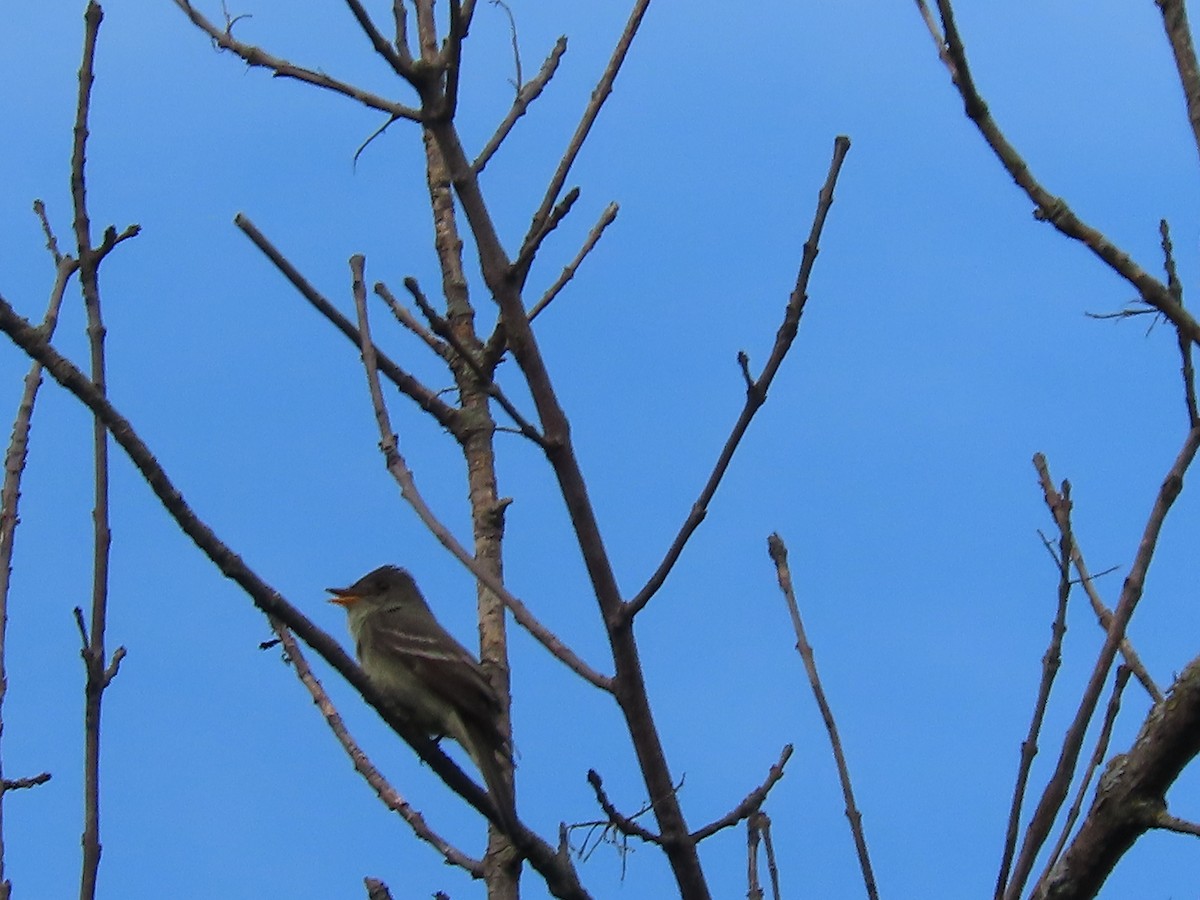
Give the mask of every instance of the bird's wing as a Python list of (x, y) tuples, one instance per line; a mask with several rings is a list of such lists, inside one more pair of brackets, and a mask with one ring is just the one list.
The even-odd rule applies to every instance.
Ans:
[(385, 610), (367, 620), (367, 634), (360, 635), (360, 641), (365, 637), (374, 651), (391, 655), (404, 665), (431, 691), (441, 696), (468, 716), (483, 721), (494, 720), (499, 711), (498, 699), (480, 663), (439, 624), (435, 623), (436, 631), (425, 635), (415, 635), (394, 626), (392, 613)]

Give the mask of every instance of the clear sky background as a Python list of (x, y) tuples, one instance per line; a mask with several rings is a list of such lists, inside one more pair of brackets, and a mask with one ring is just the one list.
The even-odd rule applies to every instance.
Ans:
[[(913, 3), (656, 0), (572, 179), (583, 195), (534, 268), (531, 295), (552, 281), (610, 200), (621, 214), (567, 292), (537, 322), (624, 593), (645, 583), (696, 496), (744, 399), (736, 352), (762, 366), (791, 287), (836, 134), (852, 137), (797, 342), (699, 532), (638, 628), (653, 705), (691, 825), (719, 817), (762, 780), (786, 742), (797, 750), (768, 803), (786, 896), (857, 897), (863, 893), (827, 741), (797, 654), (764, 539), (776, 529), (786, 539), (811, 642), (842, 734), (881, 892), (889, 898), (991, 896), (1015, 770), (1054, 610), (1057, 574), (1036, 532), (1052, 528), (1029, 458), (1045, 451), (1055, 477), (1073, 479), (1076, 532), (1093, 571), (1120, 567), (1100, 584), (1114, 604), (1154, 495), (1187, 430), (1174, 332), (1143, 318), (1119, 324), (1084, 317), (1123, 308), (1135, 295), (1086, 252), (1039, 222), (969, 123)], [(264, 578), (331, 632), (345, 638), (344, 616), (322, 593), (388, 561), (412, 569), (444, 624), (473, 643), (473, 580), (421, 527), (384, 470), (356, 350), (305, 304), (231, 222), (241, 210), (351, 316), (347, 257), (364, 252), (369, 280), (437, 282), (417, 129), (400, 121), (351, 163), (383, 116), (219, 54), (168, 0), (111, 0), (100, 36), (88, 168), (93, 225), (143, 225), (102, 267), (111, 393), (204, 519)], [(178, 530), (119, 451), (114, 452), (111, 645), (129, 649), (104, 706), (102, 898), (356, 897), (364, 874), (384, 878), (397, 898), (484, 893), (412, 836), (356, 775), (277, 650), (262, 652), (266, 622)], [(981, 91), (1039, 178), (1152, 272), (1162, 272), (1157, 221), (1170, 219), (1185, 287), (1197, 277), (1197, 155), (1154, 3), (963, 3), (959, 19)], [(52, 783), (6, 798), (6, 864), (20, 898), (60, 898), (77, 892), (81, 822), (82, 668), (71, 608), (90, 597), (90, 418), (53, 383), (38, 400), (14, 566), (2, 756), (7, 777), (52, 771)], [(0, 39), (0, 293), (39, 320), (53, 272), (30, 202), (42, 197), (65, 248), (70, 245), (69, 157), (84, 2), (7, 3)], [(515, 629), (512, 640), (521, 815), (542, 834), (599, 816), (584, 773), (595, 767), (623, 810), (639, 809), (645, 793), (615, 707)], [(571, 41), (558, 75), (485, 173), (484, 183), (505, 245), (515, 248), (628, 14), (628, 1), (511, 2), (528, 77), (562, 33)], [(612, 669), (593, 600), (548, 469), (530, 444), (500, 435), (500, 491), (512, 497), (505, 554), (509, 587), (595, 667)], [(413, 99), (372, 52), (341, 3), (233, 3), (240, 38), (405, 102)], [(1131, 637), (1162, 686), (1197, 653), (1197, 501), (1187, 490), (1170, 518)], [(373, 759), (439, 830), (474, 854), (482, 850), (481, 823), (332, 675), (325, 682)], [(469, 148), (481, 147), (512, 100), (508, 19), (482, 2), (468, 44), (459, 123)], [(464, 538), (470, 535), (465, 483), (453, 443), (394, 391), (389, 397), (403, 449), (431, 505)], [(1195, 897), (1200, 855), (1194, 840), (1166, 834), (1146, 837), (1116, 870), (1104, 897)], [(1040, 792), (1102, 636), (1079, 596), (1031, 790)], [(578, 867), (596, 897), (670, 897), (674, 885), (658, 851), (636, 845), (625, 861), (603, 846)], [(702, 853), (715, 897), (745, 895), (744, 829), (711, 838)], [(450, 384), (435, 360), (375, 308), (376, 340), (434, 386)], [(82, 307), (74, 290), (55, 343), (78, 362), (86, 361)], [(28, 360), (0, 341), (0, 382), (14, 411)], [(1148, 702), (1131, 684), (1112, 747), (1129, 746)], [(1188, 772), (1171, 793), (1173, 813), (1200, 818), (1200, 780)], [(484, 321), (493, 310), (476, 277), (472, 296)], [(509, 363), (504, 384), (530, 408)], [(533, 873), (524, 896), (545, 895)]]

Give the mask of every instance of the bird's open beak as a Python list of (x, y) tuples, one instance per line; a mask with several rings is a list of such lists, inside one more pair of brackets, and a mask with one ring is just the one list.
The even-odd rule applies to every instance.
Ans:
[(362, 599), (361, 596), (353, 593), (347, 588), (328, 588), (325, 590), (335, 595), (329, 599), (329, 602), (348, 608)]

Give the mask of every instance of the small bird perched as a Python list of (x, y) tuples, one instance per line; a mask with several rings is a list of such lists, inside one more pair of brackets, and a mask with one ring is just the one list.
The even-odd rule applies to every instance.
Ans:
[(355, 641), (357, 656), (366, 675), (408, 721), (434, 738), (450, 737), (459, 743), (477, 765), (506, 830), (516, 823), (514, 794), (505, 773), (512, 768), (510, 743), (499, 727), (501, 704), (479, 661), (438, 623), (409, 572), (394, 566), (383, 566), (364, 576), (347, 588), (327, 588), (334, 596), (330, 602), (343, 606), (348, 614), (348, 628)]

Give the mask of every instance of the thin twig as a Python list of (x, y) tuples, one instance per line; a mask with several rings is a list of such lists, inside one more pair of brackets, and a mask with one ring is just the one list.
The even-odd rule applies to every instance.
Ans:
[(187, 0), (174, 0), (176, 6), (199, 28), (206, 33), (218, 48), (231, 51), (252, 67), (261, 67), (271, 70), (276, 77), (293, 79), (346, 96), (368, 107), (385, 112), (395, 117), (419, 122), (422, 117), (421, 111), (406, 105), (394, 102), (318, 71), (294, 65), (286, 60), (272, 55), (257, 47), (237, 40), (232, 36), (231, 28), (222, 30), (209, 21)]
[[(258, 229), (244, 214), (238, 213), (233, 221), (309, 303), (338, 329), (357, 349), (360, 345), (360, 337), (356, 327), (304, 278), (296, 268)], [(376, 347), (374, 350), (379, 370), (401, 391), (451, 433), (456, 433), (459, 427), (459, 411), (445, 402), (433, 391), (400, 367)]]
[[(447, 321), (437, 313), (422, 292), (416, 279), (409, 277), (404, 279), (405, 286), (423, 314), (429, 322), (433, 332), (447, 342), (457, 356), (474, 374), (478, 383), (484, 390), (511, 418), (518, 433), (544, 448), (544, 439), (538, 430), (517, 408), (495, 381), (493, 376), (480, 361), (477, 354), (464, 346)], [(377, 283), (375, 289), (378, 294), (381, 285)], [(450, 354), (443, 354), (444, 358), (451, 360)]]
[(394, 45), (398, 55), (405, 66), (411, 66), (413, 60), (411, 51), (408, 45), (406, 0), (393, 0), (393, 18), (395, 30), (395, 40)]
[(562, 190), (574, 162), (612, 89), (613, 85), (648, 8), (650, 0), (637, 0), (607, 65), (591, 95), (580, 121), (551, 179), (538, 210), (534, 213), (529, 229), (523, 241), (518, 257), (532, 257), (548, 232), (546, 228), (551, 212)]
[(1163, 314), (1192, 342), (1200, 342), (1200, 323), (1176, 302), (1167, 287), (1136, 264), (1129, 255), (1115, 245), (1101, 232), (1079, 219), (1062, 198), (1053, 195), (1036, 179), (1028, 165), (1000, 130), (975, 86), (967, 61), (963, 42), (956, 27), (951, 0), (937, 0), (945, 36), (946, 60), (952, 80), (964, 102), (965, 111), (1009, 174), (1035, 205), (1035, 218), (1050, 223), (1062, 234), (1085, 245), (1118, 275), (1130, 283), (1145, 302)]
[(614, 202), (606, 207), (596, 224), (590, 231), (584, 243), (572, 261), (563, 269), (558, 278), (529, 310), (528, 317), (531, 322), (547, 307), (573, 277), (579, 266), (596, 245), (606, 229), (615, 220), (620, 207)]
[(762, 834), (759, 824), (758, 817), (762, 813), (757, 813), (747, 819), (747, 880), (748, 884), (747, 895), (748, 900), (763, 900), (764, 894), (759, 879), (758, 850)]
[(516, 23), (511, 7), (503, 0), (488, 0), (492, 5), (500, 7), (505, 13), (509, 21), (510, 31), (510, 37), (514, 60), (515, 79), (513, 83), (518, 95), (522, 91), (524, 83)]
[(396, 813), (410, 826), (417, 837), (433, 846), (443, 857), (448, 864), (460, 867), (476, 878), (482, 878), (484, 873), (482, 861), (470, 857), (430, 828), (422, 815), (409, 804), (374, 765), (346, 728), (344, 721), (321, 684), (312, 672), (295, 637), (289, 629), (276, 619), (271, 618), (270, 623), (284, 649), (287, 662), (294, 667), (297, 676), (310, 694), (334, 735), (350, 759), (355, 769), (376, 793), (387, 808)]
[(957, 81), (957, 71), (953, 62), (948, 53), (945, 39), (941, 32), (931, 11), (925, 0), (916, 0), (917, 7), (923, 19), (938, 50), (939, 57), (950, 73), (953, 81)]
[(595, 794), (597, 802), (604, 812), (610, 825), (622, 834), (639, 838), (648, 843), (661, 845), (662, 837), (639, 825), (633, 818), (624, 816), (620, 813), (604, 791), (601, 777), (594, 769), (590, 769), (587, 774), (587, 779)]
[[(93, 527), (93, 569), (90, 640), (82, 620), (82, 613), (76, 608), (84, 644), (82, 651), (85, 669), (84, 825), (83, 829), (80, 889), (81, 900), (92, 900), (95, 896), (101, 852), (100, 829), (100, 730), (103, 693), (116, 675), (125, 648), (117, 648), (108, 666), (105, 646), (111, 538), (108, 499), (108, 432), (99, 417), (93, 417), (93, 468), (94, 490)], [(102, 396), (106, 393), (104, 336), (97, 271), (99, 260), (92, 244), (86, 197), (86, 150), (91, 93), (94, 77), (95, 50), (103, 12), (95, 0), (90, 1), (85, 12), (85, 31), (71, 161), (71, 188), (80, 283), (86, 310), (92, 384)]]
[(797, 649), (802, 659), (817, 703), (830, 739), (846, 805), (845, 812), (850, 824), (867, 895), (872, 900), (879, 899), (862, 824), (862, 817), (855, 803), (849, 772), (834, 719), (817, 672), (813, 650), (807, 640), (795, 595), (790, 571), (787, 560), (787, 549), (781, 537), (773, 533), (768, 539), (769, 554), (776, 567), (779, 584), (789, 610), (797, 640)]
[(764, 847), (774, 900), (779, 900), (780, 896), (779, 876), (771, 836), (771, 820), (767, 814), (758, 809), (747, 820), (748, 842), (748, 877), (749, 887), (747, 896), (753, 900), (762, 900), (764, 895), (759, 881), (757, 856), (760, 841)]
[(579, 187), (572, 187), (554, 207), (542, 228), (541, 237), (538, 242), (523, 247), (511, 267), (514, 279), (517, 283), (523, 287), (529, 271), (543, 240), (553, 232), (569, 213), (581, 194)]
[[(1049, 644), (1042, 658), (1042, 672), (1028, 733), (1020, 748), (1020, 758), (1008, 818), (1001, 862), (994, 892), (996, 900), (1004, 896), (1017, 843), (1020, 817), (1032, 764), (1038, 751), (1038, 740), (1055, 677), (1061, 664), (1061, 649), (1066, 630), (1067, 610), (1071, 587), (1071, 558), (1076, 548), (1069, 514), (1072, 507), (1069, 481), (1063, 481), (1060, 493), (1053, 486), (1043, 457), (1039, 454), (1034, 456), (1034, 464), (1040, 476), (1046, 503), (1061, 532), (1058, 554), (1051, 553), (1059, 570), (1056, 611)], [(1050, 550), (1049, 540), (1042, 539)]]
[[(1071, 548), (1071, 560), (1079, 574), (1079, 582), (1083, 587), (1099, 623), (1105, 633), (1109, 629), (1113, 614), (1104, 603), (1095, 586), (1095, 577), (1090, 574), (1078, 542), (1072, 533)], [(1071, 530), (1069, 515), (1069, 502), (1065, 505), (1061, 503), (1052, 481), (1045, 458), (1040, 452), (1033, 457), (1033, 465), (1037, 471), (1045, 500), (1060, 532)], [(1155, 702), (1162, 700), (1163, 694), (1149, 673), (1127, 636), (1120, 641), (1120, 651), (1125, 663)]]
[(784, 746), (777, 762), (771, 766), (766, 779), (752, 791), (732, 810), (724, 816), (694, 831), (691, 836), (697, 843), (725, 828), (731, 826), (752, 815), (760, 809), (770, 791), (783, 778), (785, 765), (793, 754), (793, 746), (789, 744)]
[(1100, 732), (1092, 755), (1060, 831), (1060, 837), (1050, 854), (1041, 880), (1044, 880), (1059, 858), (1079, 816), (1093, 777), (1106, 757), (1116, 716), (1119, 712), (1122, 694), (1131, 674), (1130, 669), (1123, 664), (1117, 668), (1112, 691)]
[(447, 344), (436, 336), (424, 326), (401, 304), (384, 283), (378, 282), (373, 286), (374, 293), (382, 299), (398, 322), (420, 339), (427, 347), (444, 360), (450, 360), (450, 350)]
[[(400, 487), (402, 495), (437, 539), (490, 590), (494, 592), (513, 613), (515, 619), (553, 655), (586, 680), (603, 690), (611, 691), (611, 679), (592, 669), (543, 624), (489, 572), (474, 559), (431, 511), (416, 487), (412, 474), (398, 449), (388, 413), (379, 389), (375, 359), (366, 316), (365, 285), (361, 283), (363, 258), (358, 254), (351, 259), (356, 305), (359, 309), (359, 330), (363, 337), (363, 360), (374, 412), (381, 436), (380, 447), (384, 454), (387, 467)], [(361, 299), (358, 294), (360, 285), (364, 294)]]
[(472, 163), (472, 168), (477, 174), (482, 172), (520, 118), (524, 116), (532, 102), (538, 98), (556, 71), (567, 48), (567, 39), (560, 36), (538, 73), (530, 82), (521, 86), (509, 111), (497, 127), (494, 133)]
[(768, 872), (771, 880), (773, 900), (780, 900), (781, 894), (779, 879), (779, 871), (775, 856), (771, 834), (771, 820), (766, 814), (759, 811), (758, 816), (767, 858)]
[(1094, 713), (1105, 682), (1133, 614), (1141, 598), (1147, 573), (1166, 517), (1182, 488), (1184, 475), (1200, 447), (1200, 426), (1191, 430), (1163, 482), (1147, 520), (1134, 560), (1122, 589), (1121, 595), (1074, 718), (1066, 733), (1056, 768), (1044, 791), (1028, 827), (1005, 895), (1008, 900), (1016, 900), (1021, 896), (1037, 856), (1046, 839), (1069, 788), (1086, 731)]
[[(1184, 398), (1190, 428), (1200, 424), (1200, 412), (1198, 412), (1192, 344), (1180, 330), (1176, 330), (1181, 359), (1181, 372), (1184, 385)], [(1167, 277), (1167, 286), (1172, 295), (1179, 304), (1183, 306), (1183, 287), (1179, 278), (1175, 261), (1168, 223), (1166, 219), (1161, 219), (1160, 224), (1161, 245), (1164, 253), (1164, 266)]]
[[(0, 294), (0, 329), (30, 357), (41, 362), (47, 372), (102, 420), (168, 512), (186, 534), (224, 575), (239, 585), (259, 610), (282, 621), (346, 679), (381, 717), (452, 790), (485, 816), (497, 815), (487, 793), (461, 770), (432, 740), (396, 715), (392, 706), (335, 639), (321, 629), (263, 580), (195, 514), (129, 421), (117, 411), (80, 370), (42, 339), (38, 330), (16, 313), (6, 299)], [(525, 858), (542, 875), (555, 898), (588, 898), (568, 860), (526, 828), (511, 837)]]
[[(19, 522), (20, 487), (26, 463), (31, 422), (38, 391), (42, 382), (42, 366), (34, 360), (24, 380), (23, 389), (14, 419), (11, 439), (5, 457), (3, 485), (0, 489), (0, 710), (6, 696), (8, 681), (6, 669), (8, 605), (16, 528)], [(61, 254), (41, 201), (35, 201), (34, 210), (42, 225), (49, 250), (55, 264), (55, 279), (40, 329), (48, 341), (52, 337), (58, 321), (58, 315), (69, 278), (78, 268), (77, 260)], [(0, 791), (0, 900), (8, 900), (12, 885), (4, 876), (3, 795)], [(3, 720), (0, 716), (0, 734), (3, 730)]]
[(4, 793), (16, 790), (27, 789), (41, 785), (51, 780), (52, 776), (50, 772), (42, 772), (37, 775), (15, 779), (4, 779), (0, 786)]
[(765, 403), (767, 393), (795, 338), (808, 297), (807, 292), (808, 281), (819, 250), (819, 240), (834, 197), (834, 190), (841, 167), (850, 146), (850, 139), (840, 135), (834, 142), (833, 156), (827, 176), (819, 195), (817, 207), (809, 234), (803, 248), (803, 253), (794, 288), (790, 296), (768, 360), (759, 377), (748, 389), (745, 404), (726, 441), (707, 481), (660, 564), (640, 591), (621, 608), (621, 616), (627, 620), (636, 615), (658, 591), (679, 558), (690, 537), (707, 515), (707, 509), (728, 468), (734, 454), (759, 408)]
[(1156, 818), (1155, 827), (1161, 829), (1192, 836), (1200, 837), (1200, 823), (1187, 821), (1163, 812)]

